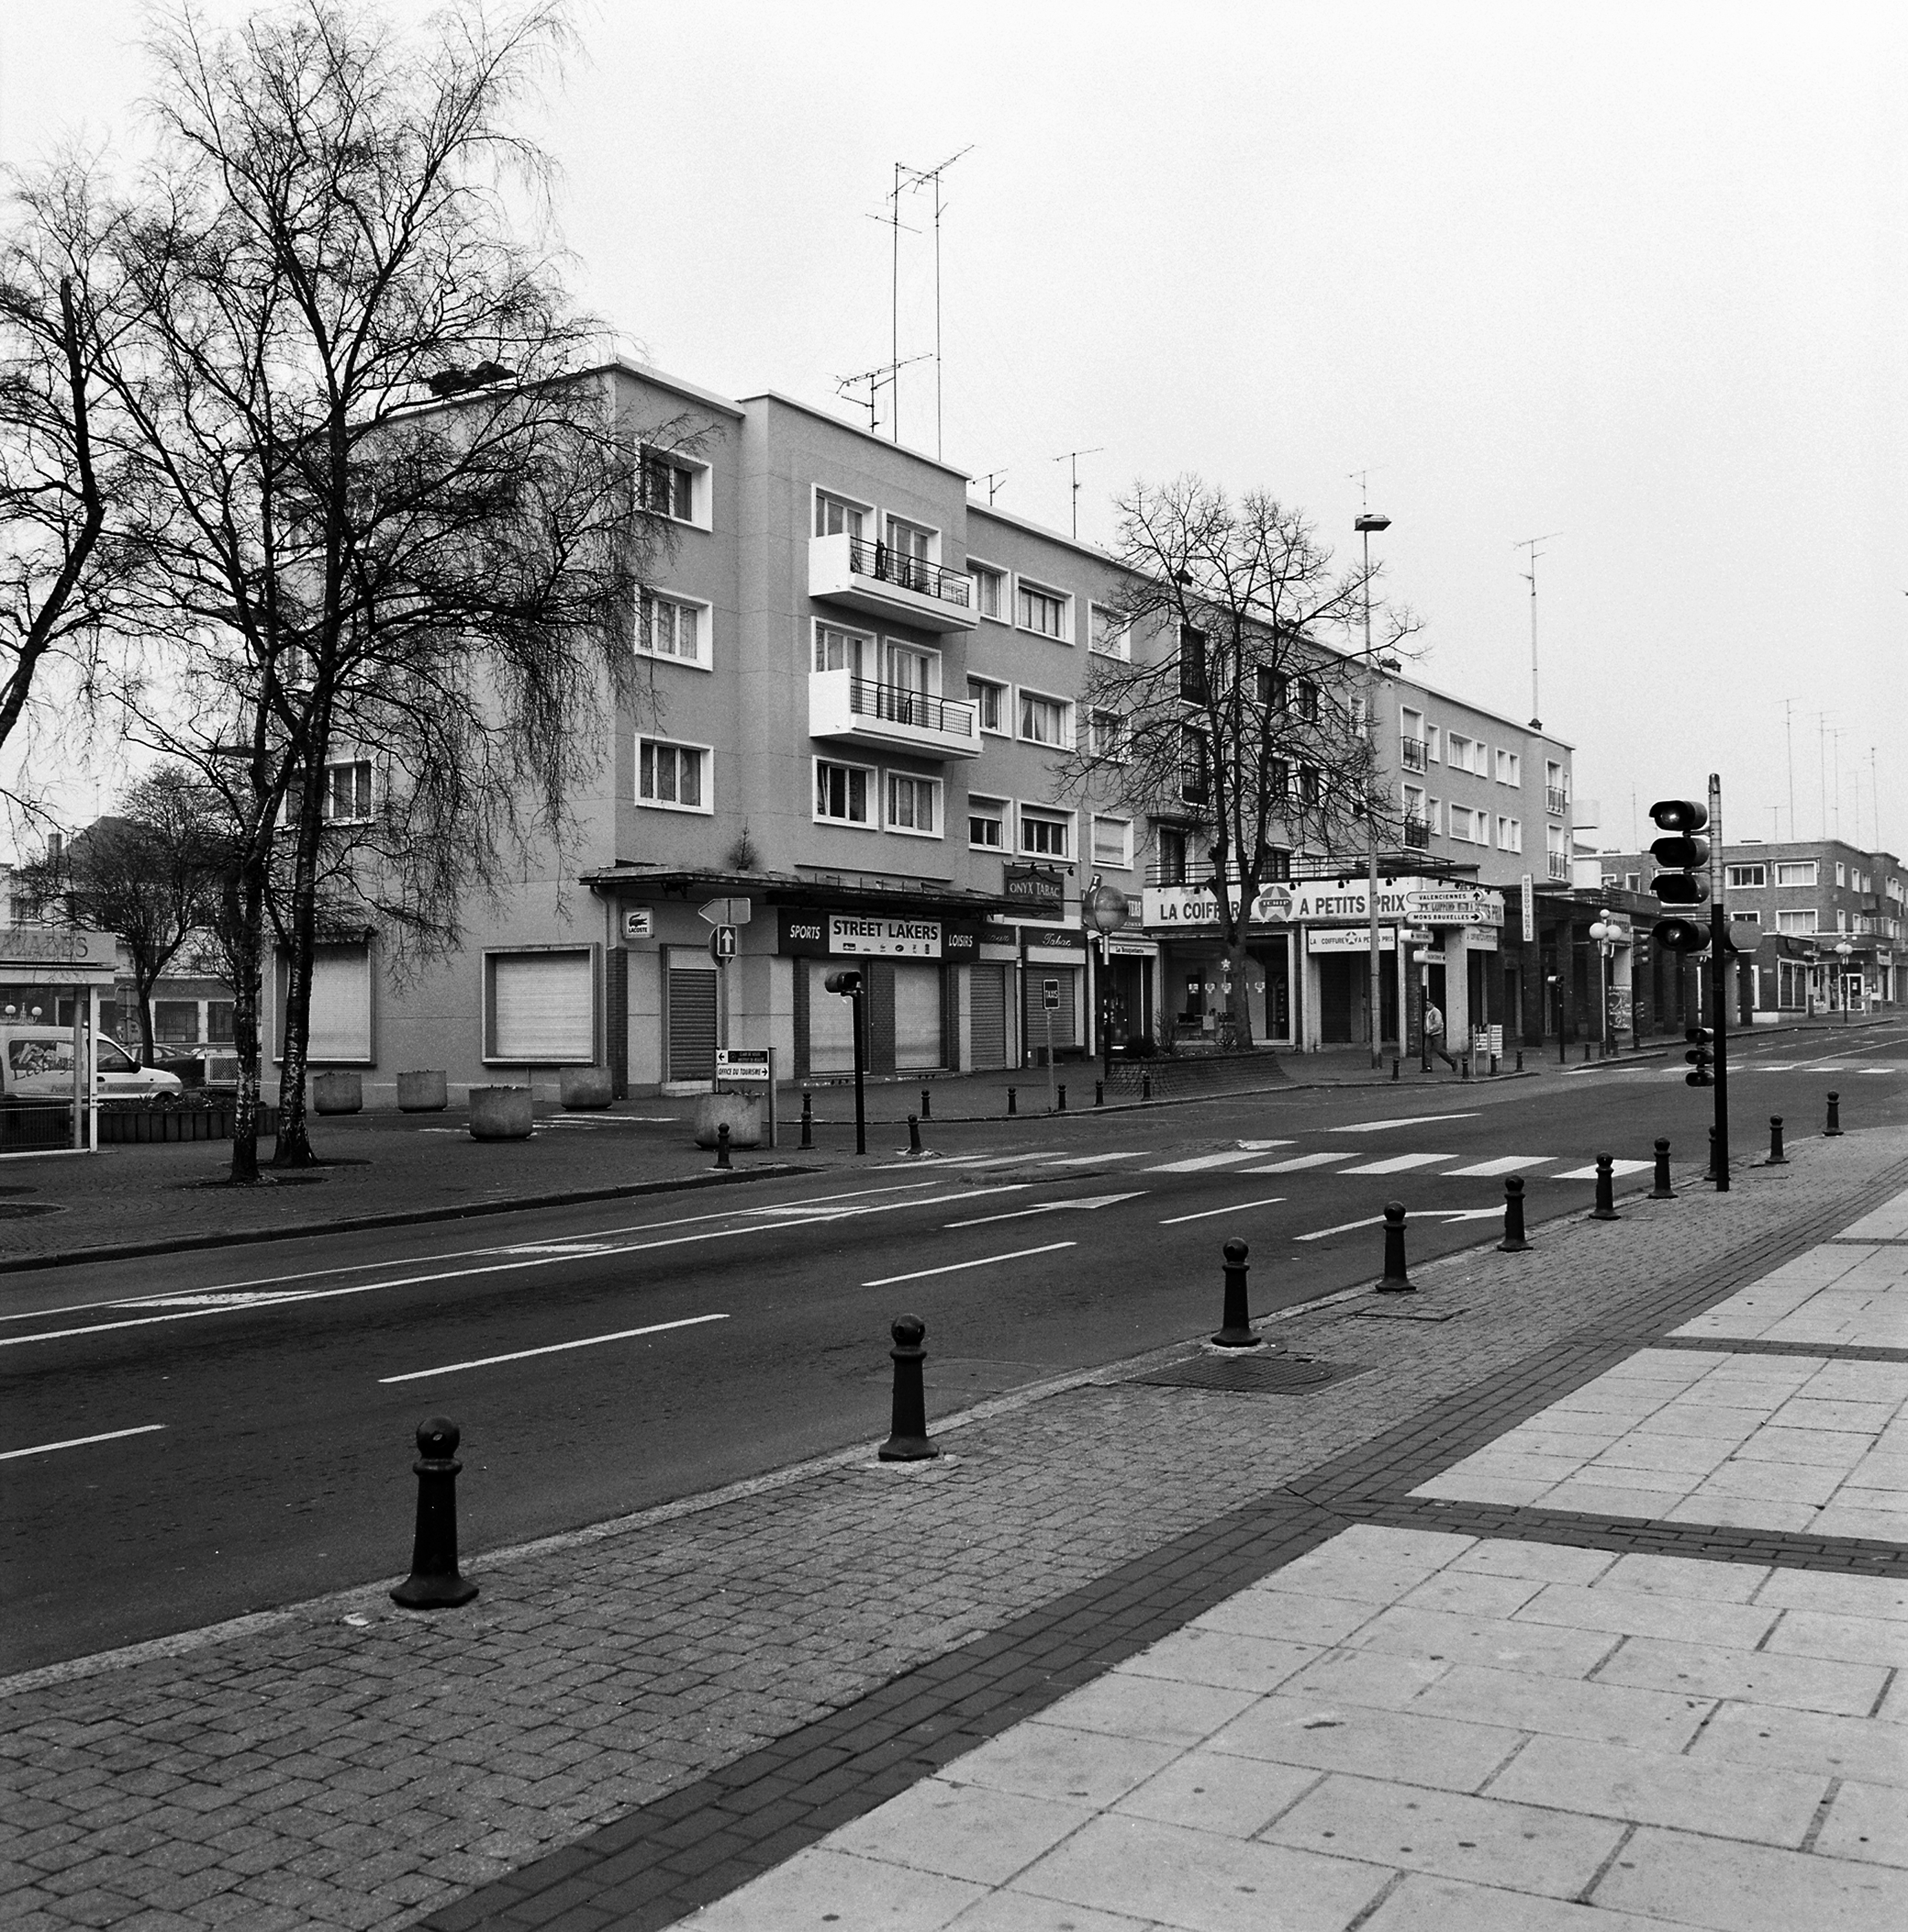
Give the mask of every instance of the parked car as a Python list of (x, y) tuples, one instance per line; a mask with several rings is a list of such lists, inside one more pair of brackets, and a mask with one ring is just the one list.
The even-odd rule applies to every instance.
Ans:
[[(0, 1025), (0, 1099), (29, 1100), (70, 1100), (72, 1094), (74, 1037), (71, 1030), (45, 1025)], [(176, 1076), (155, 1067), (143, 1067), (116, 1040), (101, 1034), (96, 1045), (97, 1094), (101, 1100), (181, 1093), (184, 1084)]]

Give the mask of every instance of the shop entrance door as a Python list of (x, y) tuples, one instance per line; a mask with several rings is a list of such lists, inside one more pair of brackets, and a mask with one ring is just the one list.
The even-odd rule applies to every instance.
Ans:
[(1324, 1044), (1349, 1044), (1354, 1042), (1357, 992), (1356, 973), (1363, 963), (1361, 958), (1346, 954), (1321, 955), (1318, 962), (1320, 992), (1320, 1038)]
[(1007, 968), (1004, 964), (982, 962), (970, 968), (970, 1047), (972, 1065), (976, 1070), (999, 1070), (1008, 1066), (1007, 1028), (1008, 1006)]

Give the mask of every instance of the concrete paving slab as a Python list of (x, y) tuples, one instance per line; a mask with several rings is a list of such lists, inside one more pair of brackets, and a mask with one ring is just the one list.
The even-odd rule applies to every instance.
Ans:
[(1556, 1736), (1578, 1738), (1673, 1754), (1685, 1750), (1718, 1708), (1715, 1700), (1621, 1686), (1595, 1680), (1578, 1682), (1481, 1666), (1461, 1664), (1453, 1667), (1423, 1690), (1409, 1706), (1414, 1714), (1440, 1716)]
[(1626, 1638), (1596, 1673), (1602, 1682), (1848, 1715), (1863, 1715), (1874, 1708), (1888, 1684), (1888, 1667), (1798, 1657), (1780, 1657), (1735, 1648), (1642, 1638)]
[(1098, 1814), (1089, 1803), (1000, 1792), (977, 1784), (954, 1784), (936, 1777), (924, 1781), (835, 1833), (831, 1844), (839, 1852), (997, 1888)]
[(1836, 1932), (1896, 1932), (1908, 1918), (1908, 1874), (1793, 1851), (1735, 1843), (1719, 1856), (1717, 1840), (1695, 1834), (1646, 1828), (1637, 1832), (1591, 1894), (1596, 1904), (1727, 1932), (1797, 1932), (1800, 1928), (1834, 1928)]
[(1113, 1737), (1050, 1723), (1043, 1718), (1023, 1722), (952, 1763), (945, 1774), (951, 1781), (984, 1785), (999, 1792), (1082, 1801), (1105, 1808), (1177, 1760), (1179, 1747), (1149, 1739)]
[(1320, 1782), (1325, 1774), (1310, 1768), (1294, 1767), (1195, 1748), (1120, 1798), (1113, 1808), (1123, 1813), (1240, 1839), (1253, 1838)]
[(1641, 1918), (1505, 1889), (1414, 1874), (1405, 1880), (1361, 1928), (1361, 1932), (1660, 1932), (1664, 1924), (1688, 1922)]
[(1908, 1868), (1908, 1806), (1899, 1784), (1870, 1784), (1850, 1780), (1841, 1782), (1836, 1790), (1827, 1817), (1815, 1841), (1814, 1850), (1821, 1855), (1879, 1863), (1898, 1868)]

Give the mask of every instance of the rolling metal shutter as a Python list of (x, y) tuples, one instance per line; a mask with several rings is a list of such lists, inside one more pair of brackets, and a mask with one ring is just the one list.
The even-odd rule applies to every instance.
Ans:
[(854, 1061), (853, 1000), (828, 992), (822, 984), (825, 974), (839, 967), (840, 962), (815, 958), (807, 962), (809, 976), (809, 1070), (817, 1076), (852, 1072)]
[[(1077, 1045), (1077, 991), (1080, 969), (1063, 965), (1044, 965), (1029, 961), (1023, 971), (1024, 1044), (1026, 1052), (1036, 1061), (1045, 1053), (1047, 1021), (1051, 1018), (1053, 1046), (1056, 1054)], [(1050, 1015), (1044, 1005), (1044, 983), (1050, 977), (1058, 981), (1059, 1004)]]
[(488, 1058), (533, 1064), (590, 1063), (595, 1058), (591, 954), (587, 950), (492, 955), (492, 1036)]
[(970, 968), (971, 1010), (971, 1048), (973, 1064), (977, 1070), (1002, 1069), (1008, 1065), (1007, 1035), (1007, 968), (1002, 964), (981, 963)]
[[(373, 1058), (371, 976), (368, 947), (362, 943), (317, 946), (314, 950), (306, 1055), (311, 1063), (371, 1061)], [(278, 955), (275, 1057), (282, 1060), (285, 1037), (285, 1012), (289, 977), (289, 958), (282, 952)]]
[(703, 968), (677, 966), (673, 951), (668, 974), (668, 1077), (670, 1081), (712, 1080), (714, 1072), (717, 1017), (717, 972), (712, 964)]
[(942, 968), (938, 965), (902, 962), (894, 965), (895, 1063), (897, 1070), (921, 1070), (939, 1068), (946, 1064), (942, 1040)]

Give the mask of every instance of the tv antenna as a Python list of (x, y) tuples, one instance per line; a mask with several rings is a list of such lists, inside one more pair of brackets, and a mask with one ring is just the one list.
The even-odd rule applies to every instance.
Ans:
[(1538, 664), (1537, 585), (1536, 562), (1544, 553), (1535, 547), (1561, 536), (1563, 532), (1551, 532), (1514, 542), (1513, 548), (1525, 549), (1528, 568), (1522, 572), (1531, 585), (1531, 621), (1532, 704), (1531, 729), (1541, 729)]
[(985, 476), (969, 479), (969, 488), (984, 487), (987, 490), (989, 505), (992, 506), (999, 486), (1008, 472), (1005, 471), (988, 472)]
[[(929, 359), (925, 354), (903, 361), (899, 357), (899, 234), (904, 226), (899, 219), (901, 195), (932, 188), (933, 202), (934, 345), (931, 355), (935, 364), (936, 460), (942, 455), (942, 362), (941, 228), (946, 205), (942, 197), (942, 178), (948, 170), (973, 148), (972, 144), (930, 168), (915, 169), (897, 160), (887, 219), (891, 229), (891, 367), (897, 370), (913, 362)], [(899, 442), (897, 386), (891, 425), (893, 441)], [(909, 226), (911, 234), (921, 232)]]
[(1104, 446), (1095, 446), (1091, 448), (1081, 448), (1061, 454), (1051, 460), (1058, 462), (1068, 462), (1070, 466), (1071, 511), (1071, 535), (1074, 540), (1077, 540), (1077, 500), (1080, 487), (1077, 475), (1077, 459), (1080, 455), (1104, 452)]
[[(895, 386), (899, 369), (928, 358), (925, 352), (897, 363), (885, 364), (856, 374), (835, 378), (837, 394), (847, 397), (857, 407), (867, 406), (870, 416), (869, 433), (876, 432), (878, 397), (882, 388)], [(849, 393), (864, 385), (867, 386), (865, 399)]]
[(1384, 466), (1372, 466), (1349, 474), (1348, 479), (1356, 482), (1359, 485), (1360, 491), (1361, 514), (1369, 514), (1368, 479), (1370, 474), (1378, 473)]

